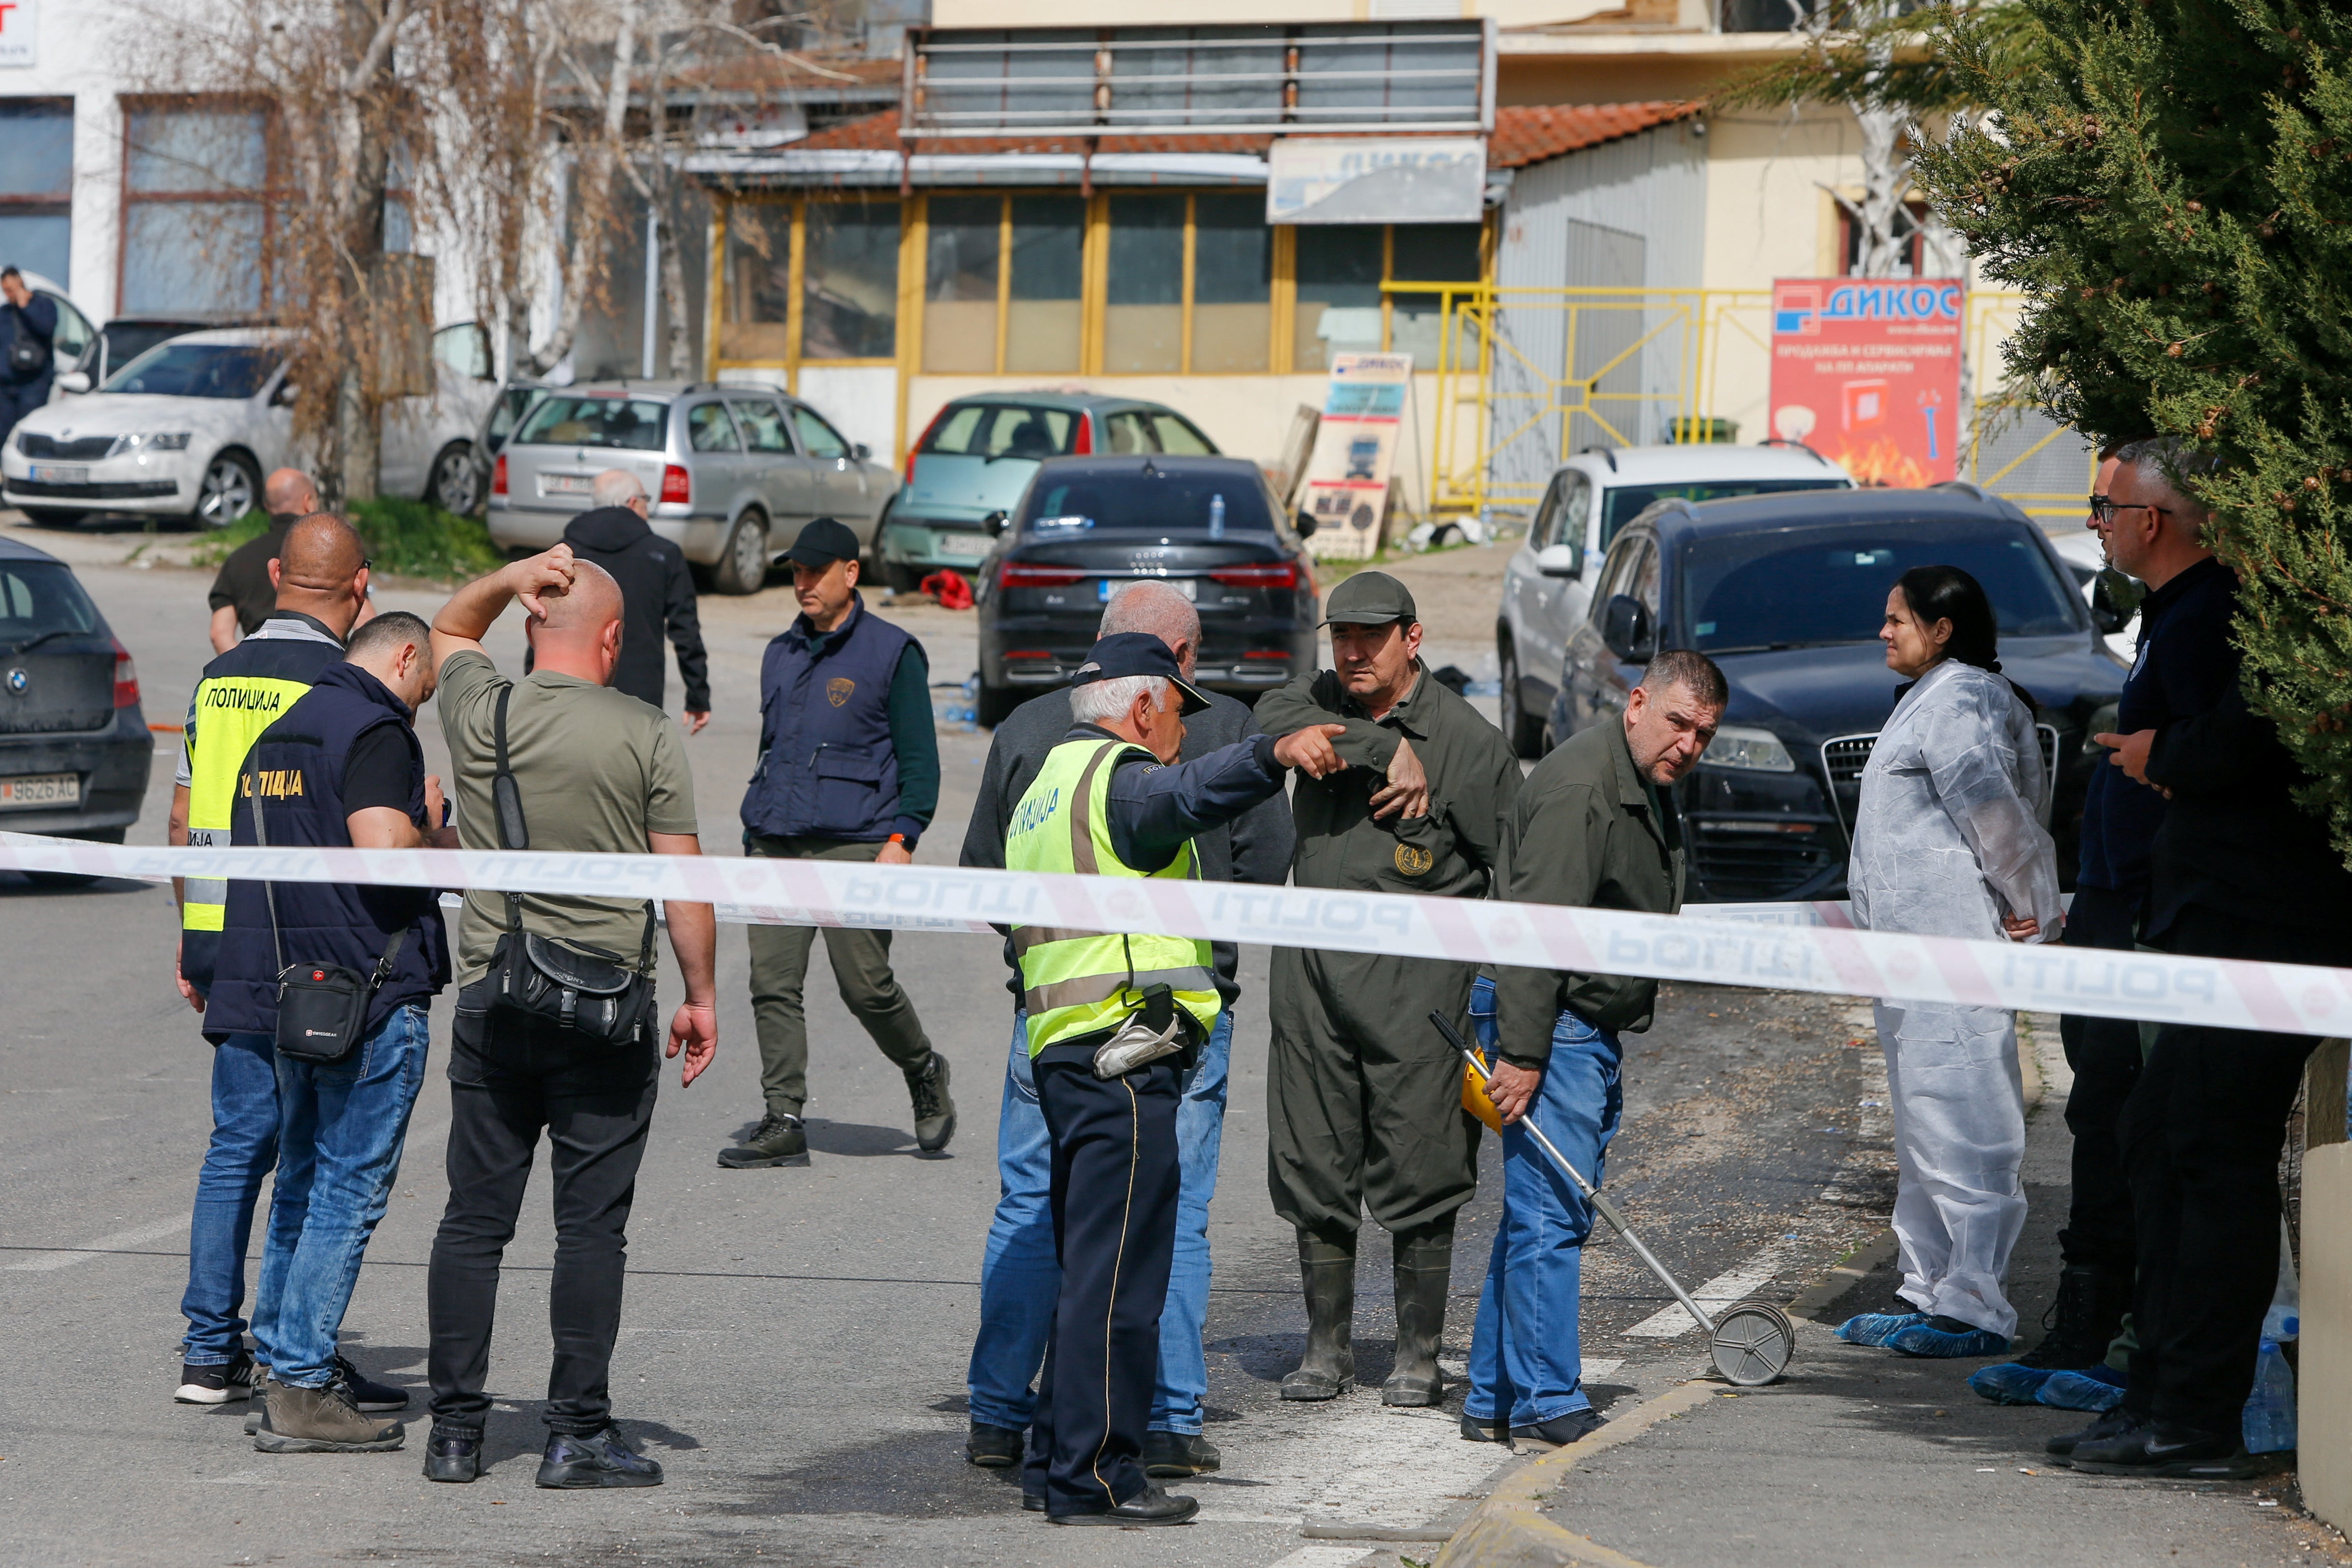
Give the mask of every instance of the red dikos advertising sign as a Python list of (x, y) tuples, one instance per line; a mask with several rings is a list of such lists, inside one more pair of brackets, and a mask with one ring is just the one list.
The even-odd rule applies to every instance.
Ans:
[(1959, 279), (1906, 278), (1780, 279), (1774, 284), (1770, 399), (1772, 434), (1803, 443), (1843, 466), (1863, 485), (1912, 487), (1956, 478), (1961, 413), (1961, 358), (1964, 287)]

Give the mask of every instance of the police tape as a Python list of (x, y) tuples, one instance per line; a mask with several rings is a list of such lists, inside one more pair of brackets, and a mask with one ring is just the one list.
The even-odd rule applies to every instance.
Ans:
[(1837, 905), (1706, 906), (1679, 917), (1555, 905), (1296, 887), (809, 860), (331, 848), (123, 847), (0, 831), (0, 869), (159, 881), (177, 877), (385, 885), (716, 904), (757, 922), (956, 934), (1015, 924), (1101, 932), (1160, 932), (1228, 942), (1645, 977), (1682, 981), (2324, 1035), (2352, 1034), (2352, 970), (1859, 931)]

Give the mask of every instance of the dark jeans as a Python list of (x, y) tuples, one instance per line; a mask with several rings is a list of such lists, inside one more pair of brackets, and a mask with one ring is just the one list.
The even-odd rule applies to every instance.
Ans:
[(593, 1047), (555, 1025), (481, 1011), (482, 987), (458, 997), (450, 1058), (452, 1112), (446, 1161), (450, 1197), (433, 1247), (428, 1283), (432, 1408), (437, 1423), (479, 1429), (492, 1401), (484, 1388), (502, 1255), (514, 1229), (541, 1132), (549, 1135), (557, 1244), (549, 1295), (554, 1350), (543, 1420), (556, 1432), (590, 1435), (610, 1424), (609, 1365), (621, 1315), (627, 1222), (657, 1090), (659, 1049), (651, 1042), (614, 1050)]
[(1181, 1173), (1176, 1128), (1182, 1074), (1171, 1058), (1104, 1082), (1083, 1062), (1055, 1062), (1051, 1051), (1034, 1064), (1044, 1118), (1053, 1139), (1050, 1197), (1061, 1283), (1033, 1421), (1024, 1490), (1044, 1494), (1049, 1516), (1102, 1512), (1134, 1497), (1149, 1484), (1139, 1460), (1155, 1389), (1161, 1311), (1168, 1292), (1177, 1227)]
[[(2129, 1175), (2138, 1242), (2134, 1320), (2139, 1344), (2130, 1356), (2126, 1410), (2214, 1433), (2236, 1433), (2254, 1375), (2260, 1330), (2277, 1282), (2281, 1204), (2277, 1171), (2285, 1125), (2314, 1037), (2168, 1024), (2159, 1031), (2136, 1089), (2124, 1107), (2118, 1131)], [(2344, 963), (2342, 938), (2298, 927), (2263, 926), (2192, 905), (2174, 917), (2168, 949), (2179, 954), (2310, 964)]]
[[(2065, 1057), (2074, 1079), (2063, 1115), (2073, 1136), (2071, 1206), (2067, 1224), (2058, 1236), (2063, 1262), (2128, 1276), (2136, 1260), (2132, 1198), (2116, 1129), (2124, 1106), (2141, 1073), (2143, 1062), (2138, 1024), (2126, 1019), (2066, 1015), (2059, 1019)], [(2102, 887), (2079, 886), (2063, 928), (2061, 942), (2073, 946), (2128, 951), (2134, 950), (2138, 897)]]

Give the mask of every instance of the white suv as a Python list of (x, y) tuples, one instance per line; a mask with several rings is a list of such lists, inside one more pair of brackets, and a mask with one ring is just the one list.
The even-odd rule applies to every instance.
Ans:
[(1591, 613), (1591, 578), (1619, 530), (1653, 503), (1668, 497), (1696, 501), (1780, 491), (1853, 487), (1845, 471), (1801, 444), (1772, 442), (1764, 445), (1691, 444), (1585, 450), (1556, 471), (1507, 570), (1496, 625), (1503, 727), (1520, 757), (1539, 758), (1553, 743), (1546, 729), (1570, 633)]

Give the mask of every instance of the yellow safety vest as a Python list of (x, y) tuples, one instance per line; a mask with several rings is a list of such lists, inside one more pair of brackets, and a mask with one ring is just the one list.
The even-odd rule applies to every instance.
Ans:
[[(1014, 925), (1010, 936), (1021, 968), (1029, 1048), (1032, 1058), (1052, 1044), (1114, 1029), (1143, 1006), (1142, 988), (1163, 982), (1171, 988), (1174, 1002), (1194, 1019), (1204, 1040), (1213, 1030), (1221, 1009), (1210, 942), (1174, 936), (1102, 934), (1037, 925)], [(1129, 751), (1150, 758), (1146, 748), (1119, 740), (1074, 740), (1055, 747), (1012, 815), (1005, 845), (1008, 870), (1185, 879), (1196, 875), (1196, 852), (1188, 841), (1166, 867), (1149, 873), (1128, 867), (1117, 856), (1109, 829), (1108, 793), (1116, 760)]]
[[(230, 842), (231, 812), (237, 779), (254, 741), (310, 689), (310, 682), (281, 673), (226, 673), (208, 675), (198, 684), (193, 706), (194, 730), (186, 747), (189, 769), (188, 842), (193, 846), (226, 845)], [(218, 933), (223, 929), (227, 883), (224, 880), (189, 878), (184, 883), (183, 926), (184, 931)], [(339, 656), (317, 644), (290, 640), (257, 643), (250, 639), (235, 650), (302, 650), (293, 656), (319, 668)]]

